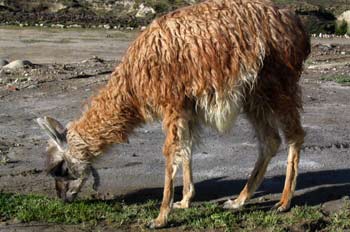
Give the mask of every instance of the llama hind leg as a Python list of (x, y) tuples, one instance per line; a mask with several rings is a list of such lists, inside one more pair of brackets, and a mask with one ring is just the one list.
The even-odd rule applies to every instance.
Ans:
[(288, 158), (287, 168), (286, 173), (285, 183), (282, 195), (280, 200), (274, 207), (277, 211), (282, 212), (287, 211), (290, 207), (291, 200), (293, 196), (295, 190), (297, 177), (298, 173), (298, 167), (301, 147), (303, 143), (305, 134), (302, 128), (300, 121), (300, 117), (298, 112), (295, 108), (295, 110), (290, 111), (289, 116), (281, 118), (282, 128), (284, 134), (289, 145)]
[(224, 203), (224, 208), (231, 209), (237, 209), (243, 206), (247, 200), (249, 200), (262, 181), (269, 163), (272, 158), (276, 154), (281, 142), (280, 136), (279, 136), (277, 128), (272, 126), (268, 123), (252, 114), (247, 114), (254, 127), (257, 133), (258, 138), (259, 142), (259, 155), (254, 168), (244, 188), (239, 195), (235, 200), (229, 200)]

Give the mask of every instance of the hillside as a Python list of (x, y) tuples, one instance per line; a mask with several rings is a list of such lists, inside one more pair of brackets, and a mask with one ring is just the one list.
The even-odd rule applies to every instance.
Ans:
[[(192, 4), (200, 0), (119, 0), (115, 1), (109, 0), (40, 0), (36, 1), (32, 0), (0, 0), (0, 24), (20, 25), (25, 26), (41, 25), (44, 26), (58, 26), (63, 27), (73, 25), (76, 27), (88, 27), (105, 26), (105, 28), (133, 28), (146, 25), (157, 16), (186, 5)], [(350, 10), (350, 5), (347, 0), (335, 0), (331, 1), (323, 0), (308, 0), (304, 1), (294, 0), (274, 0), (282, 7), (288, 7), (294, 9), (302, 18), (310, 33), (333, 33), (335, 30), (335, 21), (337, 16), (346, 10)]]

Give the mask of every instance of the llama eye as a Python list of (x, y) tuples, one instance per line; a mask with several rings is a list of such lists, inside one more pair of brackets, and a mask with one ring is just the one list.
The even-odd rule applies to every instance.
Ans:
[(68, 169), (56, 169), (55, 171), (51, 173), (53, 175), (51, 176), (60, 177), (67, 177), (68, 175)]
[(62, 177), (66, 177), (70, 175), (69, 174), (68, 168), (64, 168), (66, 169), (62, 169), (61, 177), (62, 175)]
[(69, 170), (67, 166), (65, 161), (62, 162), (53, 169), (50, 174), (55, 177), (65, 177), (69, 176)]

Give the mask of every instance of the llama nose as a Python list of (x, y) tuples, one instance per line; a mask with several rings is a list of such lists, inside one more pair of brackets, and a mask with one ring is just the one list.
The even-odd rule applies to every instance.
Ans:
[(64, 203), (72, 203), (74, 199), (74, 197), (66, 197), (63, 199)]
[(69, 194), (66, 194), (65, 199), (64, 197), (64, 201), (65, 203), (69, 203), (73, 202), (77, 195), (77, 193), (73, 193)]

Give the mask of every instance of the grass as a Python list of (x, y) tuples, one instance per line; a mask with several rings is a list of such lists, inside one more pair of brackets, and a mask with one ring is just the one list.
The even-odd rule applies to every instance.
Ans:
[[(0, 193), (0, 221), (14, 220), (25, 223), (32, 222), (83, 225), (95, 226), (101, 223), (111, 225), (116, 228), (136, 227), (142, 230), (147, 228), (147, 223), (152, 219), (156, 217), (159, 209), (158, 203), (154, 201), (150, 201), (140, 204), (127, 204), (117, 201), (77, 201), (68, 205), (59, 200), (33, 195), (21, 195), (4, 193)], [(210, 229), (224, 231), (287, 231), (295, 225), (299, 225), (310, 230), (317, 229), (321, 229), (325, 231), (339, 231), (350, 229), (350, 210), (347, 208), (340, 212), (331, 216), (327, 216), (323, 214), (319, 207), (297, 206), (292, 208), (289, 213), (279, 214), (270, 210), (264, 211), (252, 208), (240, 211), (233, 211), (223, 210), (220, 205), (213, 203), (206, 203), (184, 210), (174, 210), (169, 217), (169, 226), (183, 229), (194, 230), (205, 230)]]
[(331, 218), (331, 222), (329, 227), (331, 231), (343, 231), (350, 228), (350, 219), (349, 221), (350, 215), (350, 210), (349, 210), (344, 209), (339, 212), (332, 215)]
[(1, 155), (1, 149), (0, 151), (0, 166), (8, 164), (9, 160), (9, 158), (5, 155)]
[(350, 75), (342, 74), (336, 74), (334, 75), (321, 77), (321, 80), (326, 81), (332, 81), (342, 85), (350, 85)]

